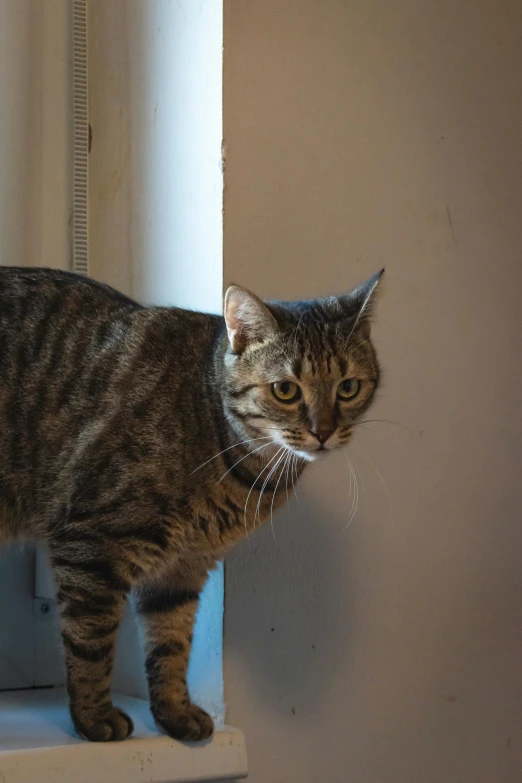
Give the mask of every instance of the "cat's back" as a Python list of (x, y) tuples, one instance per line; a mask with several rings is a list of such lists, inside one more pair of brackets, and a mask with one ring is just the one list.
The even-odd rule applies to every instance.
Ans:
[(57, 454), (63, 451), (68, 440), (97, 409), (125, 341), (126, 324), (141, 307), (109, 287), (68, 272), (30, 268), (0, 267), (0, 483), (1, 491), (0, 506), (17, 508), (31, 497), (35, 500), (55, 471)]
[(70, 273), (51, 270), (8, 268), (0, 268), (0, 537), (8, 519), (12, 536), (29, 533), (78, 486), (100, 487), (102, 479), (111, 486), (135, 476), (138, 463), (144, 474), (173, 459), (181, 465), (183, 457), (173, 444), (186, 441), (186, 429), (190, 436), (211, 430), (213, 415), (210, 403), (201, 401), (212, 359), (214, 342), (224, 326), (220, 317), (173, 308), (142, 307), (109, 287)]
[(108, 329), (112, 321), (141, 308), (136, 304), (112, 288), (79, 275), (59, 270), (9, 267), (0, 267), (0, 382), (0, 394), (9, 382), (17, 379), (19, 385), (23, 379), (20, 374), (30, 371), (33, 375), (45, 367), (47, 371), (55, 370), (67, 360), (67, 354), (82, 341), (85, 351), (96, 340), (97, 328)]
[(80, 304), (83, 308), (91, 306), (91, 316), (96, 314), (96, 308), (100, 308), (104, 312), (108, 312), (112, 309), (139, 309), (138, 305), (117, 291), (108, 286), (80, 275), (62, 270), (0, 266), (0, 326), (4, 329), (11, 326), (23, 326), (25, 322), (32, 328), (36, 318), (44, 315), (45, 306), (51, 306), (52, 310), (47, 314), (52, 315), (60, 312), (64, 318)]

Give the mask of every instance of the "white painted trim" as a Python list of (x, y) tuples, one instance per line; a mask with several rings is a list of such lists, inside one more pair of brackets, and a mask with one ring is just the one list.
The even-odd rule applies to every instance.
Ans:
[[(223, 261), (223, 178), (221, 168), (222, 112), (222, 0), (194, 0), (135, 2), (112, 0), (108, 2), (89, 2), (89, 116), (93, 134), (89, 165), (89, 274), (144, 303), (175, 305), (218, 312), (222, 307)], [(200, 604), (189, 670), (189, 689), (193, 699), (214, 714), (224, 714), (222, 663), (223, 597), (223, 568), (212, 572)], [(142, 697), (143, 662), (136, 652), (139, 643), (130, 616), (124, 623), (119, 639), (119, 649), (127, 653), (116, 661), (113, 684), (118, 691)]]
[(119, 743), (90, 743), (76, 737), (73, 733), (64, 692), (54, 690), (9, 692), (0, 694), (0, 780), (4, 783), (53, 783), (58, 780), (62, 783), (91, 783), (98, 780), (131, 783), (189, 783), (193, 781), (228, 781), (247, 777), (247, 763), (244, 737), (239, 731), (227, 726), (220, 727), (209, 741), (195, 744), (181, 743), (159, 734), (153, 725), (147, 703), (141, 700), (123, 696), (115, 698), (116, 703), (127, 711), (135, 722), (135, 737)]

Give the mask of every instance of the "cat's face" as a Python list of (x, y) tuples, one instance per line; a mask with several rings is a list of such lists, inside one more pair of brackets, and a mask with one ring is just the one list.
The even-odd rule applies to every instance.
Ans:
[(268, 436), (279, 446), (285, 446), (305, 458), (310, 459), (346, 443), (350, 437), (353, 423), (370, 405), (379, 381), (379, 367), (375, 351), (370, 340), (370, 313), (373, 296), (380, 274), (346, 296), (294, 303), (264, 303), (248, 291), (236, 286), (229, 288), (225, 302), (225, 316), (230, 346), (225, 356), (226, 378), (226, 408), (235, 426), (249, 438)]

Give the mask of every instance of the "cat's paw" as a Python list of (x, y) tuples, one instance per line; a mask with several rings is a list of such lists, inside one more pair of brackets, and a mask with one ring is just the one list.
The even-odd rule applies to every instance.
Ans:
[(198, 741), (207, 739), (212, 735), (214, 728), (213, 720), (204, 710), (193, 704), (184, 705), (177, 703), (163, 705), (158, 709), (152, 709), (155, 721), (159, 728), (173, 738), (185, 741)]
[(85, 739), (95, 742), (122, 741), (131, 735), (134, 730), (133, 721), (120, 709), (111, 705), (105, 706), (94, 712), (92, 710), (84, 711), (80, 709), (71, 709), (71, 715), (75, 728), (79, 735)]

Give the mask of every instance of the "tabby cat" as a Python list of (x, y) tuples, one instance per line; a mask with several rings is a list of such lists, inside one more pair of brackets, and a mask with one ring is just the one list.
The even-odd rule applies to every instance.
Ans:
[(146, 627), (146, 664), (152, 713), (158, 726), (170, 736), (185, 740), (203, 740), (213, 732), (212, 718), (190, 700), (185, 682), (198, 597), (209, 572), (234, 543), (250, 532), (286, 499), (286, 486), (300, 474), (307, 462), (349, 441), (353, 423), (371, 404), (379, 379), (379, 367), (369, 334), (371, 308), (380, 274), (345, 296), (289, 303), (266, 303), (238, 285), (227, 289), (223, 317), (173, 308), (143, 307), (109, 287), (70, 273), (52, 270), (0, 267), (0, 540), (38, 540), (47, 546), (52, 563), (61, 618), (71, 716), (78, 734), (92, 741), (122, 740), (134, 731), (130, 718), (111, 703), (110, 681), (116, 635), (127, 597), (132, 591)]

